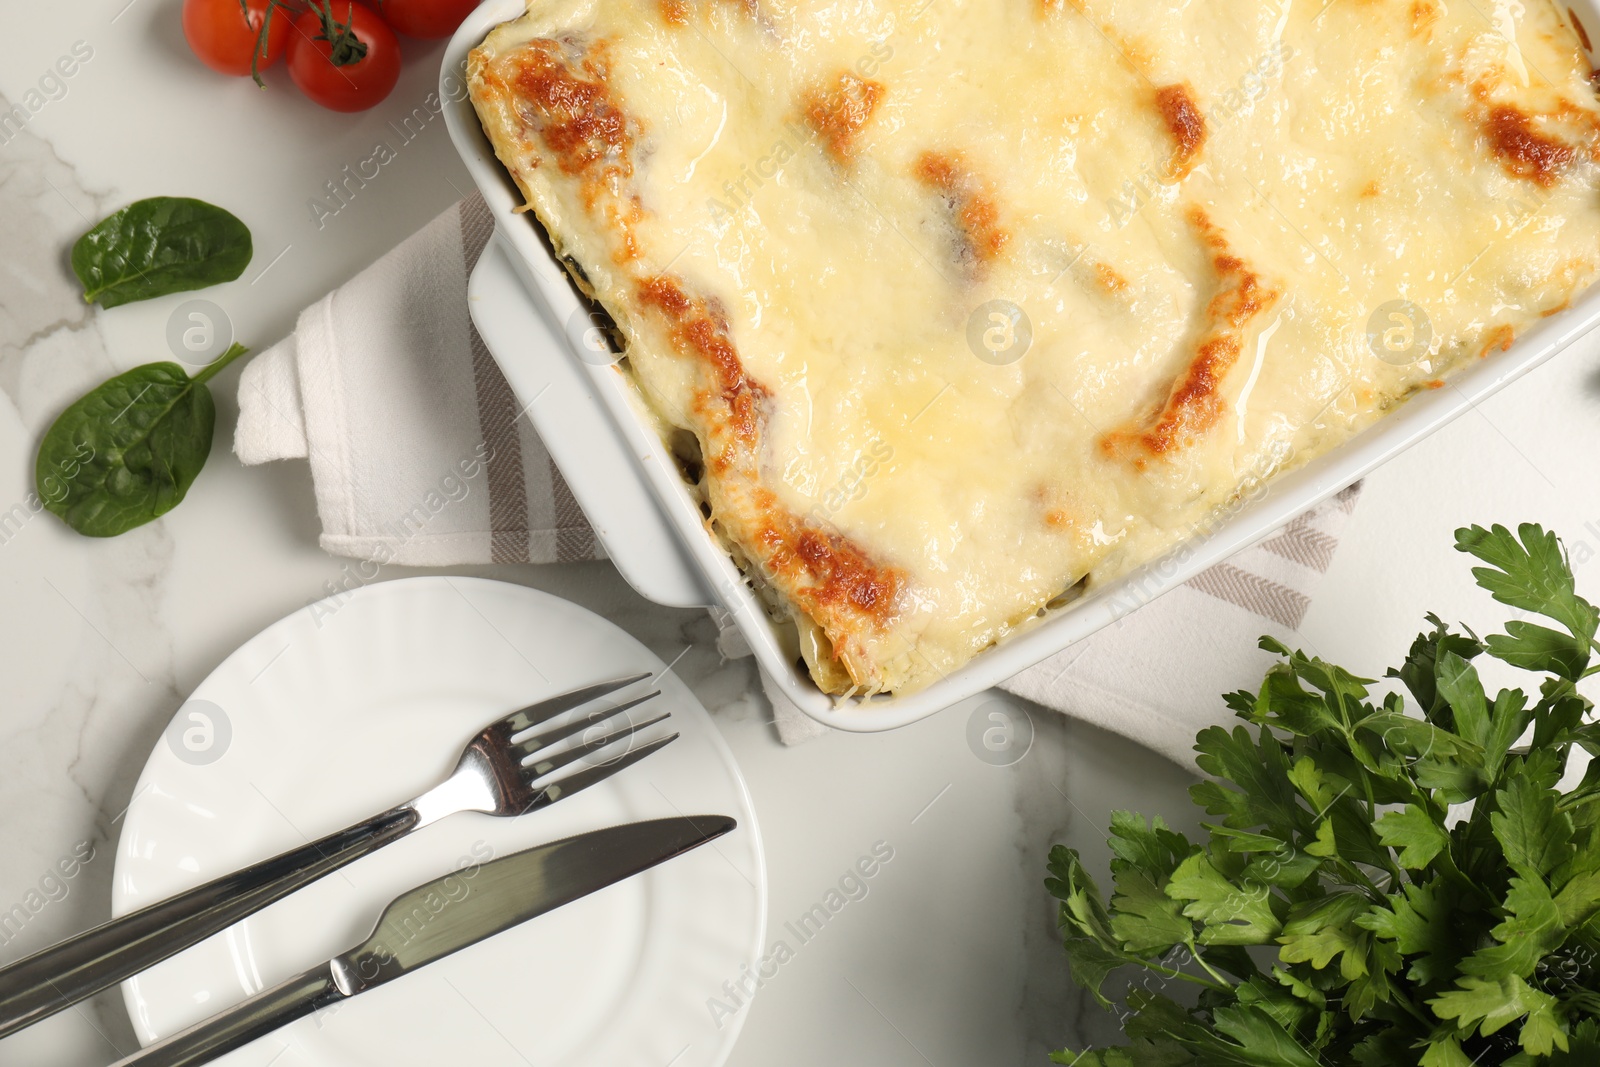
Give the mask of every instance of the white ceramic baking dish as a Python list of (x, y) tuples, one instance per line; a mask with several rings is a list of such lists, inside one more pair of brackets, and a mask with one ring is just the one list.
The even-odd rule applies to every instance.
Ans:
[[(918, 693), (835, 703), (785, 654), (782, 634), (720, 544), (712, 537), (673, 460), (641, 415), (632, 387), (615, 367), (581, 360), (566, 324), (588, 322), (577, 291), (531, 216), (514, 212), (522, 197), (493, 154), (464, 90), (466, 55), (498, 24), (523, 14), (525, 0), (488, 0), (466, 19), (447, 47), (441, 78), (441, 99), (450, 136), (496, 220), (496, 238), (474, 272), (470, 294), (473, 319), (621, 574), (645, 597), (671, 606), (718, 606), (729, 612), (762, 665), (792, 701), (814, 719), (841, 730), (871, 732), (903, 726), (992, 686), (1095, 632), (1224, 558), (1260, 540), (1303, 511), (1334, 494), (1549, 358), (1600, 321), (1600, 285), (1589, 290), (1569, 309), (1534, 326), (1508, 350), (1457, 374), (1446, 389), (1422, 393), (1347, 444), (1262, 487), (1174, 550), (1122, 579), (1052, 611), (1032, 627), (981, 653), (967, 665)], [(1581, 0), (1577, 6), (1588, 26), (1600, 26), (1599, 0)]]

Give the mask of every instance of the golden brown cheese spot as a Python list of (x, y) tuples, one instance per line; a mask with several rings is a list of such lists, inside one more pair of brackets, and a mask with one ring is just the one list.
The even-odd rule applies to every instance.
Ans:
[(805, 565), (814, 583), (806, 591), (817, 604), (846, 607), (882, 620), (893, 613), (903, 584), (903, 577), (893, 570), (874, 565), (856, 545), (837, 535), (812, 529), (803, 529), (795, 544), (795, 554)]
[(1144, 425), (1111, 432), (1101, 439), (1101, 451), (1110, 458), (1135, 450), (1134, 465), (1142, 470), (1145, 454), (1156, 457), (1193, 445), (1219, 421), (1227, 408), (1221, 392), (1223, 379), (1241, 355), (1246, 325), (1274, 304), (1282, 294), (1266, 286), (1258, 274), (1231, 251), (1224, 237), (1200, 208), (1191, 209), (1187, 219), (1212, 252), (1211, 261), (1219, 286), (1205, 308), (1205, 331), (1197, 345), (1195, 356), (1175, 383), (1162, 409)]
[(1427, 35), (1435, 23), (1439, 21), (1442, 16), (1442, 12), (1436, 0), (1413, 0), (1410, 10), (1411, 34), (1416, 37), (1422, 37)]
[(899, 612), (909, 583), (905, 571), (876, 562), (862, 548), (844, 536), (796, 517), (779, 503), (770, 490), (759, 489), (754, 496), (755, 509), (768, 518), (754, 533), (752, 541), (767, 572), (784, 583), (799, 606), (819, 624), (832, 646), (835, 661), (848, 672), (855, 686), (871, 685), (866, 658), (855, 655), (860, 627), (852, 624), (866, 619), (880, 629)]
[(623, 189), (634, 173), (633, 151), (638, 124), (619, 107), (608, 86), (609, 65), (606, 41), (594, 42), (576, 65), (566, 57), (561, 42), (537, 38), (508, 59), (511, 83), (519, 103), (519, 114), (543, 142), (561, 171), (579, 178), (585, 206), (590, 212), (604, 212), (619, 239), (612, 258), (622, 264), (638, 258), (636, 225), (645, 214), (638, 196)]
[(1101, 288), (1108, 294), (1121, 293), (1128, 288), (1129, 282), (1115, 268), (1103, 262), (1097, 262), (1094, 266), (1095, 277)]
[(1171, 178), (1178, 181), (1190, 172), (1207, 138), (1205, 120), (1195, 103), (1188, 87), (1182, 84), (1171, 84), (1157, 89), (1155, 101), (1157, 109), (1166, 128), (1174, 143), (1174, 151), (1169, 168)]
[(689, 8), (687, 0), (658, 0), (658, 8), (664, 22), (670, 25), (680, 26), (688, 24)]
[(1381, 187), (1377, 181), (1369, 181), (1363, 187), (1360, 193), (1361, 198), (1366, 199), (1370, 199), (1378, 197), (1381, 193)]
[(563, 59), (558, 42), (542, 39), (533, 41), (513, 59), (515, 70), (513, 83), (520, 97), (538, 109), (533, 123), (563, 171), (569, 174), (590, 174), (600, 166), (616, 167), (624, 177), (632, 174), (630, 122), (612, 99), (606, 80), (608, 72), (603, 43), (595, 45), (581, 62), (582, 75)]
[[(658, 310), (667, 321), (669, 339), (675, 351), (697, 360), (710, 371), (715, 384), (715, 390), (702, 390), (697, 400), (702, 405), (719, 399), (725, 407), (727, 424), (741, 443), (752, 445), (759, 434), (768, 390), (746, 374), (723, 317), (714, 313), (703, 299), (689, 297), (675, 279), (663, 274), (638, 282), (637, 293), (642, 305)], [(711, 451), (706, 460), (721, 471), (731, 461), (720, 451)]]
[(857, 137), (870, 121), (886, 91), (882, 83), (861, 77), (849, 71), (841, 71), (830, 86), (814, 87), (805, 94), (803, 105), (804, 116), (823, 139), (826, 149), (838, 163), (847, 163), (853, 154)]
[(1515, 339), (1515, 330), (1510, 324), (1502, 324), (1491, 329), (1486, 335), (1480, 351), (1480, 358), (1485, 358), (1495, 351), (1504, 351), (1510, 348)]
[(921, 153), (916, 162), (915, 173), (918, 181), (942, 195), (962, 236), (962, 246), (958, 258), (981, 266), (999, 257), (1011, 236), (999, 223), (999, 210), (994, 196), (983, 183), (964, 167), (958, 157), (931, 151)]
[(1483, 125), (1491, 150), (1500, 160), (1504, 169), (1512, 176), (1532, 181), (1544, 188), (1553, 186), (1561, 173), (1571, 162), (1575, 154), (1573, 147), (1536, 129), (1530, 116), (1515, 105), (1499, 104), (1490, 107)]

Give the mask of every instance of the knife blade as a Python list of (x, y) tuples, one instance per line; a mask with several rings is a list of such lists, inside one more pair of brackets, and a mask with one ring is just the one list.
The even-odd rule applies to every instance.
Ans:
[(456, 871), (400, 894), (387, 905), (368, 939), (326, 962), (119, 1061), (112, 1067), (190, 1067), (232, 1051), (294, 1020), (401, 977), (464, 948), (687, 852), (733, 830), (738, 823), (728, 816), (694, 816), (650, 820), (597, 830), (484, 862), (469, 881)]

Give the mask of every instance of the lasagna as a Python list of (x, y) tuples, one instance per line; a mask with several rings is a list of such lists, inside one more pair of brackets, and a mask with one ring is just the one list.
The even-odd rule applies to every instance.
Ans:
[(689, 478), (709, 527), (792, 632), (795, 651), (823, 691), (846, 696), (914, 692), (1059, 606), (1191, 537), (1253, 486), (1340, 444), (1419, 390), (1448, 388), (1451, 371), (1494, 354), (1591, 283), (1600, 251), (1600, 118), (1581, 24), (1547, 0), (1485, 4), (1416, 0), (1140, 0), (532, 0), (525, 15), (495, 29), (469, 59), (470, 95), (493, 147), (580, 287), (613, 318), (624, 357), (617, 365)]

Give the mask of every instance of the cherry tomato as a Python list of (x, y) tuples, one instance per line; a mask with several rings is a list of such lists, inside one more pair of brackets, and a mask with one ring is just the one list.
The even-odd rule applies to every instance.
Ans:
[(379, 10), (385, 21), (397, 32), (415, 38), (431, 39), (450, 36), (460, 25), (467, 15), (478, 6), (479, 0), (379, 0)]
[[(236, 76), (246, 76), (252, 74), (252, 60), (259, 44), (267, 9), (276, 0), (247, 0), (248, 20), (238, 0), (183, 0), (182, 19), (184, 34), (193, 52), (207, 66), (221, 73)], [(294, 13), (287, 11), (278, 3), (265, 42), (265, 48), (256, 65), (263, 70), (275, 63), (283, 53), (288, 42)]]
[(353, 0), (313, 0), (310, 11), (296, 19), (289, 47), (288, 61), (291, 78), (306, 96), (329, 110), (351, 112), (369, 109), (385, 99), (398, 81), (401, 65), (399, 42), (393, 32), (373, 10)]

